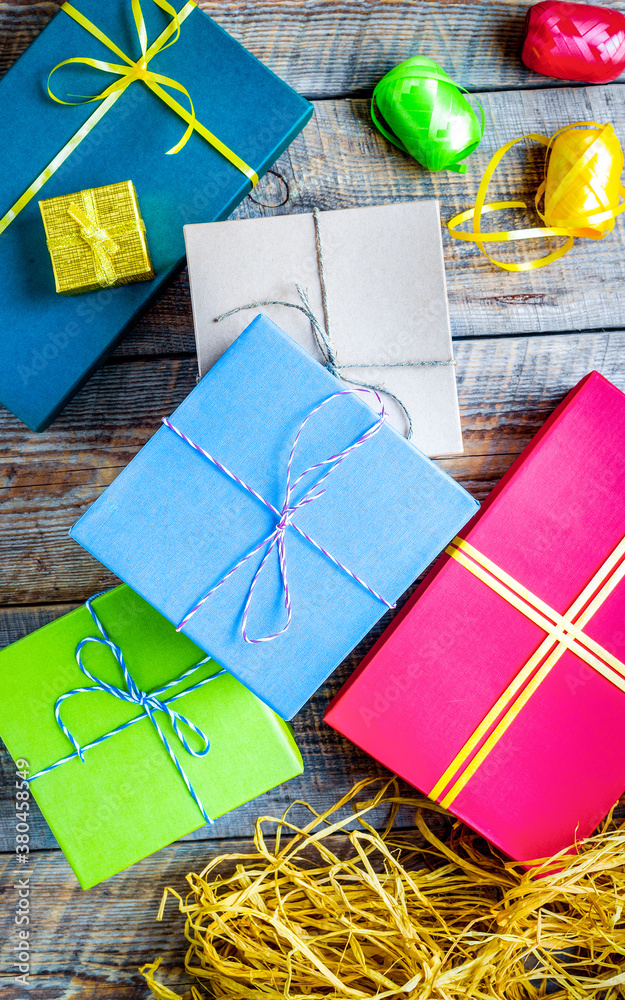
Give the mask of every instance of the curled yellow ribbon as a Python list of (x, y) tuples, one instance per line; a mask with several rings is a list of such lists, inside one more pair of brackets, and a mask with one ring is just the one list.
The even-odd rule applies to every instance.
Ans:
[(86, 242), (93, 254), (96, 281), (103, 287), (111, 287), (117, 282), (118, 277), (112, 258), (120, 249), (113, 237), (127, 237), (138, 231), (146, 231), (142, 220), (134, 219), (115, 224), (106, 228), (101, 225), (96, 199), (93, 190), (86, 190), (81, 193), (82, 206), (72, 202), (66, 211), (79, 227), (78, 233), (61, 236), (48, 240), (48, 246), (51, 251), (73, 249)]
[[(167, 152), (171, 155), (181, 151), (195, 130), (250, 180), (253, 188), (258, 182), (258, 175), (247, 163), (197, 120), (191, 96), (183, 85), (150, 69), (149, 64), (153, 57), (175, 43), (180, 36), (181, 26), (197, 5), (191, 0), (178, 12), (165, 0), (152, 0), (173, 19), (153, 44), (148, 45), (147, 31), (140, 0), (131, 0), (133, 15), (141, 49), (141, 57), (135, 61), (130, 58), (96, 26), (70, 3), (65, 3), (61, 9), (122, 60), (121, 64), (83, 57), (74, 57), (63, 61), (53, 68), (49, 75), (47, 87), (49, 96), (63, 106), (98, 102), (99, 107), (72, 137), (18, 200), (0, 220), (0, 234), (4, 231), (72, 153), (131, 84), (137, 81), (145, 83), (151, 91), (188, 124), (180, 141)], [(53, 75), (62, 67), (71, 64), (80, 64), (120, 77), (99, 94), (74, 102), (62, 100), (51, 89), (50, 82)], [(181, 92), (190, 104), (187, 110), (165, 87)]]
[[(565, 255), (573, 245), (575, 237), (601, 239), (614, 228), (614, 220), (625, 208), (625, 191), (620, 182), (623, 165), (623, 155), (619, 141), (611, 124), (602, 125), (594, 122), (581, 122), (562, 127), (551, 137), (533, 133), (508, 142), (494, 154), (482, 178), (474, 208), (457, 215), (447, 222), (453, 238), (475, 242), (488, 259), (497, 266), (510, 271), (528, 271), (548, 264)], [(527, 204), (520, 200), (485, 203), (488, 187), (495, 170), (510, 148), (525, 139), (531, 139), (546, 146), (545, 176), (535, 196), (536, 211), (546, 225), (519, 230), (483, 232), (480, 225), (482, 215), (504, 209), (519, 208), (527, 210)], [(485, 252), (484, 243), (526, 240), (553, 236), (565, 236), (565, 243), (542, 258), (518, 263), (497, 260)], [(459, 232), (456, 227), (471, 219), (473, 224), (472, 232)], [(544, 197), (543, 211), (539, 207)]]

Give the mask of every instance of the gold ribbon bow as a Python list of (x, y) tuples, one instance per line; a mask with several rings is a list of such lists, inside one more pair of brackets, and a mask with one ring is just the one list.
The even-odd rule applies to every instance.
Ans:
[[(141, 58), (132, 61), (110, 38), (68, 2), (60, 9), (124, 61), (122, 65), (92, 58), (74, 57), (63, 61), (53, 68), (48, 79), (48, 94), (58, 104), (71, 105), (98, 102), (98, 108), (53, 159), (0, 221), (0, 235), (53, 175), (132, 83), (140, 81), (146, 84), (151, 91), (188, 124), (180, 141), (167, 152), (176, 155), (186, 144), (195, 130), (251, 181), (253, 188), (258, 182), (258, 175), (249, 165), (197, 120), (191, 96), (183, 85), (150, 69), (149, 64), (156, 55), (178, 41), (183, 23), (197, 5), (191, 0), (178, 12), (165, 0), (152, 1), (173, 18), (168, 26), (152, 44), (148, 45), (147, 31), (140, 0), (132, 0), (132, 10), (141, 49)], [(120, 77), (98, 95), (76, 102), (64, 101), (54, 94), (50, 86), (51, 77), (62, 67), (71, 64), (80, 64)], [(181, 104), (164, 87), (181, 92), (189, 101), (189, 110)]]
[(96, 279), (101, 287), (110, 287), (116, 283), (117, 275), (112, 257), (121, 249), (112, 237), (129, 236), (138, 231), (146, 232), (142, 220), (132, 219), (105, 228), (101, 226), (96, 200), (92, 189), (81, 192), (82, 207), (73, 202), (69, 205), (67, 212), (80, 228), (78, 233), (56, 237), (47, 242), (51, 251), (75, 248), (86, 242), (93, 253)]
[(448, 808), (470, 780), (565, 652), (569, 650), (620, 690), (625, 692), (625, 665), (584, 631), (585, 627), (617, 585), (625, 578), (625, 538), (621, 540), (604, 561), (587, 585), (566, 612), (560, 614), (508, 574), (466, 540), (456, 536), (445, 551), (462, 566), (543, 630), (547, 636), (520, 670), (459, 751), (428, 795)]

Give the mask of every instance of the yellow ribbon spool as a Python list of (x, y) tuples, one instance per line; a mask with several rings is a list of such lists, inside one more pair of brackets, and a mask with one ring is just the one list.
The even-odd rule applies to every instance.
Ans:
[[(616, 216), (625, 210), (625, 192), (620, 180), (623, 167), (623, 153), (612, 124), (603, 125), (593, 122), (579, 122), (561, 128), (551, 137), (533, 133), (508, 142), (494, 154), (482, 178), (474, 208), (457, 215), (447, 222), (451, 237), (475, 242), (493, 264), (508, 271), (528, 271), (548, 264), (565, 255), (573, 245), (575, 237), (599, 240), (613, 230)], [(493, 173), (510, 148), (525, 139), (537, 141), (546, 147), (545, 177), (535, 196), (536, 211), (546, 225), (521, 230), (484, 232), (480, 229), (481, 215), (504, 209), (519, 208), (528, 210), (524, 201), (486, 202), (486, 196)], [(484, 243), (526, 240), (552, 236), (566, 236), (565, 244), (541, 258), (520, 263), (496, 260), (484, 251)], [(473, 232), (460, 232), (456, 228), (471, 218), (473, 225)], [(543, 211), (539, 206), (544, 198)]]

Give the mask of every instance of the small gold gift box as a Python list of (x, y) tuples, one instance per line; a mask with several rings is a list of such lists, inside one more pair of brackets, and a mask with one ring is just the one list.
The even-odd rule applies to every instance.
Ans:
[(144, 223), (140, 215), (136, 192), (132, 181), (127, 181), (40, 201), (40, 206), (54, 272), (57, 293), (72, 295), (152, 279), (154, 275), (146, 240)]

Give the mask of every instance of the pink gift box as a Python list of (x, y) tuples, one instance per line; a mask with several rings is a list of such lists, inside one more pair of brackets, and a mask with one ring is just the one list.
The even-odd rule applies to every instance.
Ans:
[(595, 371), (572, 390), (421, 585), (329, 707), (325, 720), (392, 770), (442, 804), (514, 859), (525, 862), (553, 855), (591, 834), (625, 788), (625, 480), (625, 395)]

